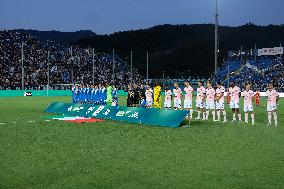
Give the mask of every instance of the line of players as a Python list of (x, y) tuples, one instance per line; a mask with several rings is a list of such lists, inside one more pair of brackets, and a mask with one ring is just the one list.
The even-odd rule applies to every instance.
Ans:
[[(203, 82), (199, 80), (198, 85), (196, 99), (196, 107), (197, 115), (196, 120), (202, 119), (203, 120), (209, 120), (210, 110), (214, 121), (221, 121), (221, 112), (223, 116), (223, 122), (227, 122), (227, 118), (225, 108), (225, 87), (218, 81), (215, 90), (210, 81), (206, 81), (206, 89), (203, 85)], [(118, 106), (118, 92), (116, 87), (107, 83), (106, 84), (101, 84), (91, 85), (90, 87), (82, 85), (80, 87), (77, 85), (73, 87), (72, 97), (74, 103), (109, 105)], [(139, 86), (135, 84), (133, 86), (129, 85), (128, 89), (127, 106), (133, 107), (156, 108), (161, 108), (161, 86), (156, 83), (153, 89), (149, 85), (137, 87)], [(174, 89), (172, 90), (166, 86), (165, 90), (164, 109), (172, 109), (172, 99), (174, 102), (174, 110), (182, 110), (182, 99), (184, 106), (183, 108), (189, 111), (189, 119), (193, 120), (193, 99), (194, 91), (189, 82), (185, 82), (183, 92), (177, 83), (174, 84)], [(232, 122), (236, 122), (238, 116), (238, 121), (242, 123), (242, 118), (240, 108), (241, 89), (232, 81), (228, 90), (229, 104), (233, 114)], [(243, 92), (244, 103), (243, 110), (245, 114), (245, 123), (249, 123), (249, 112), (251, 115), (251, 122), (253, 126), (255, 123), (255, 118), (253, 108), (253, 102), (255, 98), (258, 105), (259, 103), (259, 94), (255, 95), (251, 89), (251, 85), (247, 83)], [(275, 125), (277, 127), (277, 119), (276, 106), (279, 99), (279, 96), (272, 83), (270, 83), (266, 92), (267, 98), (268, 125), (271, 125), (273, 116)], [(183, 93), (185, 91), (184, 100), (183, 98)]]
[(74, 85), (72, 89), (72, 99), (73, 103), (92, 104), (101, 105), (105, 105), (107, 104), (113, 106), (118, 106), (118, 91), (115, 85), (111, 85), (107, 83), (98, 83), (100, 84), (90, 85), (91, 86), (86, 85), (82, 85), (78, 86), (79, 85)]
[[(225, 108), (225, 87), (220, 83), (222, 82), (217, 82), (217, 87), (214, 89), (211, 82), (207, 80), (206, 89), (203, 85), (203, 81), (199, 81), (198, 84), (196, 100), (196, 108), (197, 114), (196, 120), (202, 119), (203, 120), (209, 120), (210, 110), (214, 121), (221, 121), (221, 112), (223, 116), (223, 122), (227, 122), (227, 118)], [(170, 90), (167, 86), (165, 92), (164, 109), (171, 109), (172, 99), (173, 98), (175, 110), (182, 109), (182, 102), (183, 94), (181, 93), (185, 92), (184, 99), (184, 109), (189, 110), (189, 118), (192, 119), (193, 111), (192, 101), (194, 93), (193, 89), (189, 82), (185, 82), (184, 85), (185, 86), (183, 92), (177, 83), (174, 84), (174, 89)], [(255, 94), (251, 89), (251, 84), (247, 83), (243, 92), (244, 103), (243, 110), (245, 114), (245, 123), (249, 123), (249, 112), (251, 116), (251, 124), (254, 125), (255, 123), (255, 117), (253, 107), (253, 102), (255, 98), (259, 106), (259, 93)], [(242, 124), (242, 118), (240, 110), (241, 89), (232, 81), (228, 90), (228, 95), (230, 96), (230, 100), (229, 105), (232, 111), (233, 115), (232, 122), (236, 122), (238, 116), (238, 121)], [(277, 120), (276, 105), (279, 99), (279, 96), (272, 83), (270, 83), (266, 92), (267, 96), (267, 101), (268, 123), (267, 125), (271, 125), (272, 117), (274, 117), (275, 126), (277, 126)], [(151, 107), (152, 103), (151, 90), (150, 88), (146, 89), (146, 103), (147, 107)]]

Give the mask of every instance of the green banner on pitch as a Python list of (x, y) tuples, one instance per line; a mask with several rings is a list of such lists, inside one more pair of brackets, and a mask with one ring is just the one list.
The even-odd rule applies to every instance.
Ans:
[(143, 117), (142, 121), (140, 121), (144, 124), (152, 125), (156, 125), (170, 127), (178, 127), (184, 119), (188, 114), (189, 112), (186, 110), (166, 110), (154, 109), (150, 109), (147, 115), (148, 116)]
[(149, 109), (142, 108), (128, 107), (119, 107), (116, 113), (112, 118), (113, 120), (122, 121), (137, 123), (142, 123), (141, 120), (142, 120), (144, 116), (146, 116), (149, 110)]
[(67, 107), (68, 107), (73, 104), (69, 103), (65, 103), (55, 102), (51, 104), (46, 108), (45, 112), (52, 113), (64, 113)]
[(119, 121), (123, 121), (127, 122), (154, 125), (172, 127), (178, 127), (180, 124), (188, 114), (188, 111), (184, 110), (176, 110), (178, 111), (171, 110), (149, 109), (142, 108), (128, 107), (117, 107), (101, 105), (90, 105), (73, 103), (61, 103), (55, 102), (47, 107), (46, 112), (54, 113), (58, 113), (66, 115), (75, 116), (88, 117), (92, 118), (109, 119)]
[(87, 109), (87, 105), (77, 103), (74, 103), (70, 104), (64, 108), (63, 114), (68, 115), (77, 116), (79, 115)]
[(115, 113), (116, 115), (117, 109), (118, 107), (109, 106), (99, 105), (87, 105), (87, 108), (83, 110), (80, 114), (80, 116), (89, 117), (93, 117), (101, 119), (112, 119)]

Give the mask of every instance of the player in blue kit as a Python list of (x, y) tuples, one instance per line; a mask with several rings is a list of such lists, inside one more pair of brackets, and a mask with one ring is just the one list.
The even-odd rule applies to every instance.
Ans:
[(98, 104), (98, 89), (97, 85), (93, 85), (92, 88), (91, 94), (92, 104)]
[(98, 87), (97, 95), (98, 99), (97, 104), (99, 104), (99, 106), (102, 102), (102, 87), (100, 83), (99, 82)]
[(91, 101), (91, 90), (92, 90), (89, 85), (87, 85), (86, 92), (86, 103), (90, 103)]
[(83, 90), (82, 92), (83, 88), (83, 87), (81, 84), (79, 89), (78, 87), (78, 103), (82, 103), (82, 94)]
[(85, 104), (88, 104), (88, 102), (89, 94), (88, 96), (89, 90), (88, 85), (86, 85), (85, 88)]
[(91, 96), (92, 94), (92, 98), (93, 104), (97, 104), (97, 93), (98, 89), (97, 91), (97, 85), (93, 85), (93, 88)]
[(98, 85), (95, 85), (94, 87), (93, 98), (94, 104), (99, 104), (99, 95), (98, 97), (99, 94)]
[(84, 87), (85, 86), (81, 85), (80, 90), (80, 103), (83, 104), (84, 100)]
[(72, 91), (72, 102), (75, 103), (76, 103), (76, 99), (75, 94), (76, 86), (77, 85), (73, 84)]
[(79, 95), (79, 88), (76, 84), (74, 92), (74, 103), (79, 103), (80, 102)]
[(83, 104), (87, 103), (86, 102), (86, 98), (87, 96), (86, 91), (87, 93), (86, 87), (87, 86), (83, 85), (82, 92), (82, 99), (81, 99)]
[(90, 90), (90, 94), (88, 95), (90, 95), (89, 99), (89, 103), (92, 104), (94, 104), (93, 94), (95, 90), (93, 85), (91, 85)]
[(100, 97), (100, 101), (102, 105), (105, 105), (106, 104), (107, 96), (107, 89), (106, 89), (104, 84), (100, 85), (103, 86), (101, 88)]

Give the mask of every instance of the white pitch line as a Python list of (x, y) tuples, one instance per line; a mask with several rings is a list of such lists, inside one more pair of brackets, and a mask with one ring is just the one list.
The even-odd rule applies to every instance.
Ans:
[(27, 121), (30, 123), (34, 123), (36, 121)]
[(50, 122), (52, 120), (45, 120), (46, 122)]
[(3, 125), (7, 123), (5, 123), (0, 123), (0, 125)]

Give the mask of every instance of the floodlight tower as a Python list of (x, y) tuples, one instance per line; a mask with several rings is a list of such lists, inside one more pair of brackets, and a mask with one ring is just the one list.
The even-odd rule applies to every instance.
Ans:
[(22, 75), (21, 73), (22, 79), (22, 90), (25, 90), (24, 85), (24, 42), (22, 42), (21, 49), (21, 65)]
[(218, 0), (215, 0), (215, 74), (217, 74), (218, 64)]

